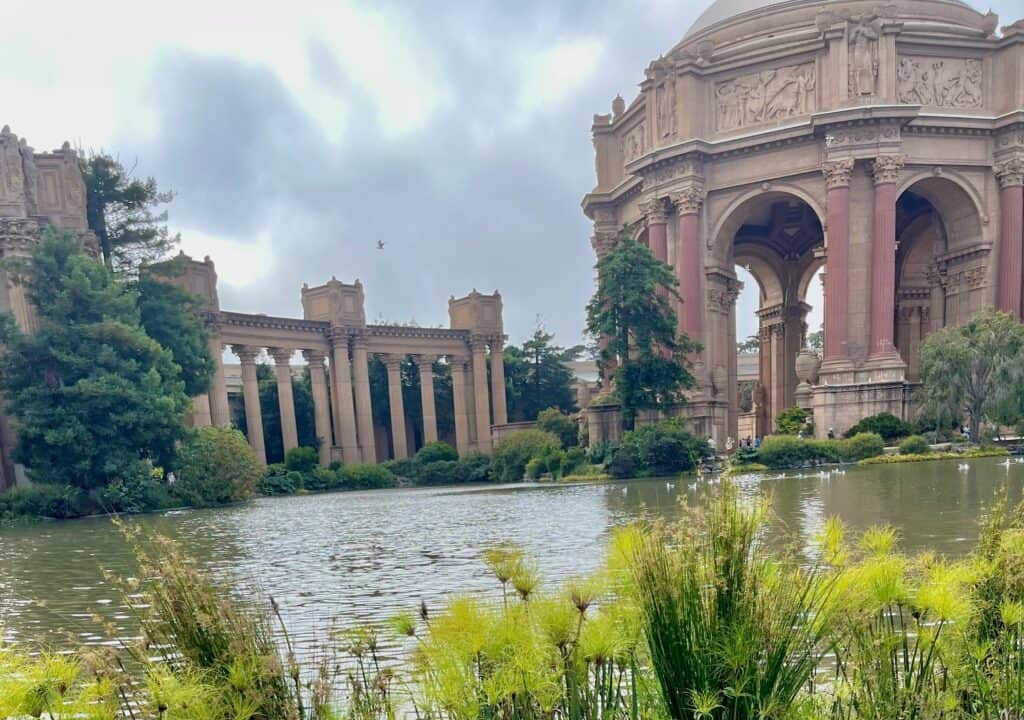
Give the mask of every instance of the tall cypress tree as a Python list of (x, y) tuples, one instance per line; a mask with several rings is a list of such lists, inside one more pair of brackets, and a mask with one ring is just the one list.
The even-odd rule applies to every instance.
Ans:
[(17, 422), (19, 440), (14, 458), (26, 465), (34, 481), (67, 483), (89, 490), (138, 471), (138, 462), (149, 460), (164, 466), (173, 461), (175, 444), (187, 432), (183, 421), (190, 402), (171, 354), (146, 334), (140, 324), (137, 295), (131, 287), (117, 281), (104, 264), (87, 256), (68, 234), (49, 229), (26, 263), (10, 270), (25, 287), (38, 315), (38, 332), (24, 334), (9, 315), (0, 320), (0, 341), (7, 347), (0, 360), (0, 387)]

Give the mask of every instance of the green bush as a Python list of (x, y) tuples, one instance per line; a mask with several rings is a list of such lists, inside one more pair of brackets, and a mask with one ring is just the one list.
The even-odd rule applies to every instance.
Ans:
[(63, 519), (79, 517), (90, 512), (87, 498), (83, 491), (71, 485), (37, 483), (32, 485), (15, 487), (0, 495), (0, 515), (7, 514), (16, 517), (41, 517)]
[(638, 459), (637, 449), (631, 445), (620, 445), (612, 451), (612, 456), (610, 460), (606, 465), (606, 469), (609, 474), (616, 479), (620, 479), (636, 477), (639, 471), (640, 465)]
[(863, 418), (844, 433), (844, 438), (850, 438), (863, 433), (876, 433), (885, 441), (893, 440), (911, 435), (914, 431), (914, 427), (909, 423), (901, 420), (891, 413), (885, 412)]
[(104, 511), (119, 513), (142, 513), (170, 507), (176, 503), (168, 487), (160, 477), (155, 478), (148, 463), (138, 462), (124, 471), (121, 477), (104, 486), (93, 491), (89, 494), (97, 506)]
[(758, 450), (751, 446), (742, 446), (736, 448), (731, 460), (738, 465), (745, 465), (759, 462), (758, 457)]
[(288, 451), (285, 457), (285, 465), (288, 470), (303, 473), (310, 473), (318, 464), (318, 452), (316, 448), (308, 447), (297, 447)]
[(413, 459), (407, 458), (389, 460), (382, 464), (394, 477), (410, 480), (414, 480), (418, 470), (418, 465)]
[(930, 450), (928, 441), (923, 437), (919, 435), (912, 435), (903, 440), (899, 446), (899, 453), (902, 455), (918, 455), (927, 454)]
[(416, 453), (414, 460), (420, 464), (424, 464), (442, 461), (455, 461), (459, 458), (457, 451), (450, 445), (442, 441), (436, 441), (425, 445)]
[(348, 489), (375, 489), (395, 487), (398, 483), (395, 476), (385, 465), (367, 464), (352, 464), (342, 466), (339, 472), (339, 486)]
[(587, 449), (588, 458), (590, 463), (597, 465), (605, 465), (613, 460), (617, 446), (607, 440), (598, 440)]
[(805, 429), (809, 416), (807, 411), (798, 407), (790, 407), (780, 412), (776, 419), (776, 423), (777, 433), (781, 435), (797, 435), (800, 431)]
[(526, 477), (532, 480), (538, 479), (543, 474), (545, 465), (544, 461), (539, 457), (535, 457), (530, 459), (526, 465), (525, 474)]
[(448, 484), (459, 482), (458, 471), (459, 473), (459, 462), (456, 460), (437, 460), (422, 464), (419, 468), (415, 479), (417, 484), (426, 486)]
[(884, 454), (884, 441), (878, 433), (860, 433), (852, 437), (839, 441), (839, 458), (845, 462), (852, 462)]
[(479, 452), (469, 454), (459, 460), (456, 469), (456, 478), (458, 482), (471, 483), (489, 482), (493, 480), (491, 458), (484, 454)]
[(179, 466), (177, 480), (173, 487), (173, 492), (189, 504), (196, 506), (218, 505), (246, 499), (252, 495), (263, 474), (262, 470), (242, 433), (233, 428), (218, 426), (207, 426), (199, 429), (180, 449), (178, 457)]
[(554, 406), (540, 412), (537, 421), (537, 429), (548, 432), (560, 439), (563, 449), (577, 445), (579, 440), (579, 430), (575, 420)]
[(574, 473), (587, 463), (587, 459), (586, 454), (583, 449), (577, 446), (568, 449), (563, 457), (559, 475), (563, 477)]
[[(635, 465), (634, 472), (638, 475), (669, 475), (695, 469), (702, 459), (710, 455), (711, 450), (707, 442), (693, 435), (686, 430), (681, 420), (673, 419), (642, 427), (625, 433), (618, 456), (622, 456), (624, 449)], [(620, 463), (613, 475), (625, 477), (617, 474), (623, 470)]]
[(752, 462), (759, 463), (773, 469), (781, 469), (799, 467), (808, 463), (831, 463), (840, 460), (839, 441), (803, 439), (790, 435), (773, 435), (765, 437)]
[(302, 480), (301, 475), (284, 471), (281, 465), (282, 470), (270, 472), (268, 467), (268, 471), (261, 479), (257, 487), (259, 494), (267, 496), (295, 494), (299, 491), (302, 485)]
[(327, 468), (321, 467), (316, 467), (310, 472), (300, 474), (302, 488), (309, 492), (321, 492), (338, 488), (340, 484), (338, 473)]
[(492, 471), (495, 479), (500, 482), (517, 482), (523, 479), (529, 459), (543, 455), (547, 450), (557, 450), (561, 448), (561, 443), (558, 437), (548, 432), (537, 429), (528, 429), (508, 435), (497, 442), (492, 452)]

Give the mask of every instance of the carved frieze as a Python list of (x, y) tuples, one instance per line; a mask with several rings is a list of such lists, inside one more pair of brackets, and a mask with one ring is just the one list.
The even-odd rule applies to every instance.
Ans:
[(670, 75), (656, 86), (655, 92), (656, 96), (657, 124), (659, 136), (664, 139), (675, 137), (677, 124), (676, 101), (676, 85), (675, 78)]
[(670, 182), (672, 180), (688, 176), (701, 177), (702, 167), (700, 161), (691, 159), (673, 161), (669, 164), (659, 166), (642, 173), (645, 180), (645, 185), (658, 185)]
[(719, 131), (726, 131), (807, 115), (815, 110), (815, 70), (812, 62), (753, 73), (716, 83), (714, 87), (716, 107), (716, 126)]
[(20, 145), (17, 136), (13, 134), (8, 126), (4, 126), (0, 131), (0, 205), (21, 206), (25, 200), (23, 164)]
[(983, 87), (983, 65), (981, 60), (970, 58), (946, 58), (901, 56), (898, 67), (898, 98), (901, 103), (950, 108), (981, 108), (984, 102)]
[(642, 156), (646, 151), (645, 124), (641, 122), (629, 131), (623, 139), (623, 159), (626, 164)]

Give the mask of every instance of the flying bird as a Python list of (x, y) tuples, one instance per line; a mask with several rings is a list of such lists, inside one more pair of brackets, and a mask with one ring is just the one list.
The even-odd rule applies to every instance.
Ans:
[(386, 242), (382, 240), (377, 240), (376, 243), (376, 249), (381, 250), (383, 250), (385, 246)]

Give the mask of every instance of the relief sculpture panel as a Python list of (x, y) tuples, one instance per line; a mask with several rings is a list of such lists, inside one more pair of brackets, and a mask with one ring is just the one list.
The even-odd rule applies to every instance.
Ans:
[(815, 110), (815, 74), (813, 64), (808, 63), (758, 72), (716, 83), (715, 87), (716, 115), (716, 126), (719, 131), (726, 131), (809, 114)]
[(982, 85), (983, 65), (980, 59), (958, 58), (910, 57), (905, 56), (900, 58), (898, 70), (898, 99), (902, 103), (951, 108), (981, 108), (983, 104), (983, 89)]
[(644, 123), (640, 123), (628, 132), (623, 139), (623, 158), (625, 163), (628, 163), (643, 155), (646, 150), (645, 141), (645, 127)]

